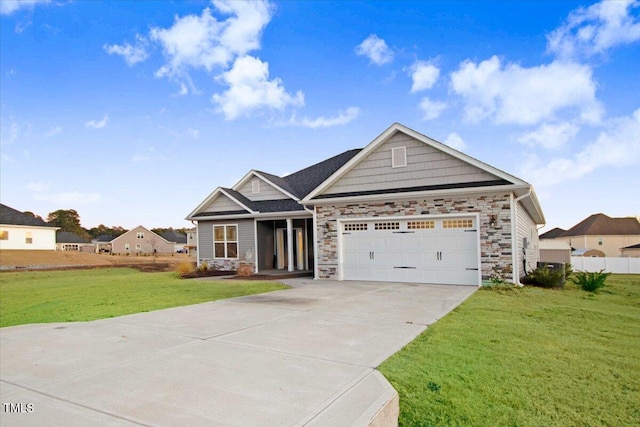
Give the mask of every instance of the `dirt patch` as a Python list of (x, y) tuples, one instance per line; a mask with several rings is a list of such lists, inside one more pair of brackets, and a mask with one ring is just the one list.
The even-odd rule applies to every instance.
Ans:
[(127, 267), (137, 268), (143, 271), (172, 271), (179, 262), (190, 261), (194, 259), (184, 254), (148, 256), (118, 256), (106, 254), (97, 254), (66, 251), (39, 251), (17, 250), (1, 250), (0, 255), (0, 270), (5, 271), (45, 270), (86, 268)]

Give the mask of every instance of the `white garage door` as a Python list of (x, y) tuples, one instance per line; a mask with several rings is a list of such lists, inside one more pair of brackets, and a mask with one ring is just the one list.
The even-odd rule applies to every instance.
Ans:
[(479, 285), (478, 243), (476, 217), (455, 218), (384, 219), (373, 221), (342, 222), (341, 227), (341, 256), (342, 279), (347, 280), (361, 280), (443, 284)]

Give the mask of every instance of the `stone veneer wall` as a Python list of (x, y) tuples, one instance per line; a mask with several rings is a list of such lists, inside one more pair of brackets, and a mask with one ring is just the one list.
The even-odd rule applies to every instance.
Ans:
[[(338, 256), (337, 252), (338, 238), (337, 219), (364, 218), (421, 215), (436, 215), (458, 213), (479, 213), (480, 222), (479, 226), (482, 276), (483, 280), (494, 278), (513, 281), (511, 236), (512, 235), (510, 193), (482, 194), (470, 196), (423, 198), (415, 200), (386, 202), (380, 201), (352, 204), (338, 204), (322, 206), (316, 206), (317, 219), (318, 259), (319, 277), (327, 279), (337, 279), (338, 267)], [(497, 225), (490, 229), (488, 225), (491, 214), (497, 217)]]

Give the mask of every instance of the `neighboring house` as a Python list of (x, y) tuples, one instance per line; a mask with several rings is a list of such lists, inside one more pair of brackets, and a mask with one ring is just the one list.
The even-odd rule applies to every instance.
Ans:
[(108, 253), (112, 252), (112, 247), (111, 242), (116, 237), (109, 235), (101, 235), (90, 241), (94, 246), (96, 253)]
[(255, 271), (275, 269), (313, 270), (316, 279), (358, 280), (480, 285), (481, 280), (493, 277), (516, 281), (528, 270), (534, 268), (539, 258), (537, 225), (546, 222), (531, 184), (473, 158), (406, 127), (395, 123), (363, 149), (351, 150), (284, 177), (251, 169), (233, 188), (218, 187), (187, 216), (186, 220), (197, 221), (198, 263), (206, 263), (220, 269), (233, 270), (241, 263), (252, 264)]
[(88, 240), (71, 232), (61, 231), (56, 232), (56, 250), (65, 251), (72, 251), (93, 252), (93, 244)]
[[(621, 248), (636, 244), (640, 242), (640, 223), (637, 218), (631, 217), (613, 218), (599, 212), (588, 217), (573, 227), (553, 237), (553, 239), (567, 242), (573, 249), (583, 249), (587, 248), (596, 249), (604, 253), (605, 257), (617, 257), (621, 256)], [(541, 240), (547, 233), (540, 236)]]
[(188, 252), (191, 256), (197, 256), (197, 233), (196, 228), (192, 228), (192, 229), (187, 230), (186, 237), (187, 235), (187, 245), (186, 245)]
[(571, 248), (566, 242), (552, 239), (542, 239), (542, 235), (539, 242), (540, 258), (540, 262), (553, 263), (571, 263)]
[(142, 226), (138, 226), (127, 232), (111, 240), (112, 252), (116, 254), (143, 254), (166, 253), (174, 253), (175, 242), (170, 242), (157, 234), (149, 230)]
[(3, 204), (0, 204), (0, 249), (37, 250), (56, 250), (56, 231), (60, 229), (30, 215), (23, 213)]
[(596, 249), (586, 248), (579, 248), (581, 249), (576, 249), (571, 252), (571, 256), (578, 257), (604, 257), (606, 256), (604, 252), (600, 250)]
[(567, 231), (563, 229), (556, 227), (546, 232), (539, 236), (540, 241), (545, 240), (554, 239), (560, 236)]
[(639, 244), (633, 245), (628, 246), (620, 249), (622, 258), (623, 257), (629, 257), (640, 258), (640, 242)]
[(174, 243), (174, 248), (173, 252), (183, 252), (186, 250), (187, 242), (187, 237), (185, 234), (179, 233), (172, 229), (171, 229), (161, 234), (161, 238), (162, 237), (169, 242)]

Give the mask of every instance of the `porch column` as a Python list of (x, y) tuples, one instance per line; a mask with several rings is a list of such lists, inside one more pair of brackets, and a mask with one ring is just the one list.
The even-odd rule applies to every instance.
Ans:
[(293, 230), (292, 221), (291, 217), (286, 219), (287, 231), (287, 237), (288, 269), (289, 272), (293, 272), (295, 267), (295, 261), (293, 257)]

